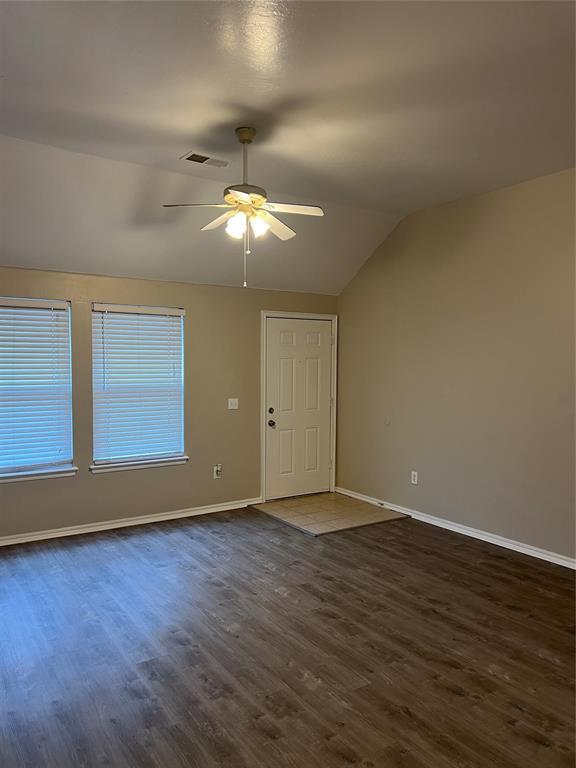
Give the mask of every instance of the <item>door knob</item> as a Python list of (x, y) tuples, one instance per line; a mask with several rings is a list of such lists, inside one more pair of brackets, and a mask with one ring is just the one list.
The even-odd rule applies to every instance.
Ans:
[(273, 428), (274, 427), (276, 426), (276, 422), (273, 420), (269, 420), (268, 422), (268, 426)]

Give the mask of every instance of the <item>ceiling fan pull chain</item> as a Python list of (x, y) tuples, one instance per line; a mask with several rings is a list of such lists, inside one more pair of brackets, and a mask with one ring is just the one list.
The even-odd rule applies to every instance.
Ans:
[(243, 287), (247, 287), (247, 257), (250, 252), (249, 248), (249, 244), (250, 232), (249, 226), (248, 225), (244, 234), (244, 243), (243, 266)]

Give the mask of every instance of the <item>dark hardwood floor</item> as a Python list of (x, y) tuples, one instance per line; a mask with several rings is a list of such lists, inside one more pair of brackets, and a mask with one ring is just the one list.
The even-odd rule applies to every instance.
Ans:
[(407, 519), (313, 538), (251, 509), (8, 548), (0, 552), (0, 762), (1, 768), (107, 766), (118, 768), (308, 768), (350, 766), (385, 768), (573, 768), (573, 575), (570, 571)]

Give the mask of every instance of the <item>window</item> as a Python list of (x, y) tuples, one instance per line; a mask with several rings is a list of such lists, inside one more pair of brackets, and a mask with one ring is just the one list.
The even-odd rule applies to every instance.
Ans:
[(4, 298), (0, 298), (0, 480), (23, 479), (36, 476), (73, 473), (72, 410), (70, 331), (70, 310), (68, 302)]
[(179, 463), (188, 460), (184, 453), (183, 413), (183, 310), (98, 304), (94, 304), (92, 316), (93, 360), (93, 420), (94, 462), (91, 468), (95, 472), (154, 464)]

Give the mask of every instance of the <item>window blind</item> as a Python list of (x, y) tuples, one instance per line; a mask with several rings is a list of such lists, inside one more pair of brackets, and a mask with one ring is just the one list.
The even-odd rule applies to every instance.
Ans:
[(183, 310), (93, 304), (93, 437), (94, 463), (133, 462), (182, 456), (184, 452), (183, 411)]
[(72, 439), (72, 407), (70, 329), (70, 310), (67, 302), (0, 298), (0, 475), (37, 470), (71, 464), (73, 456)]

